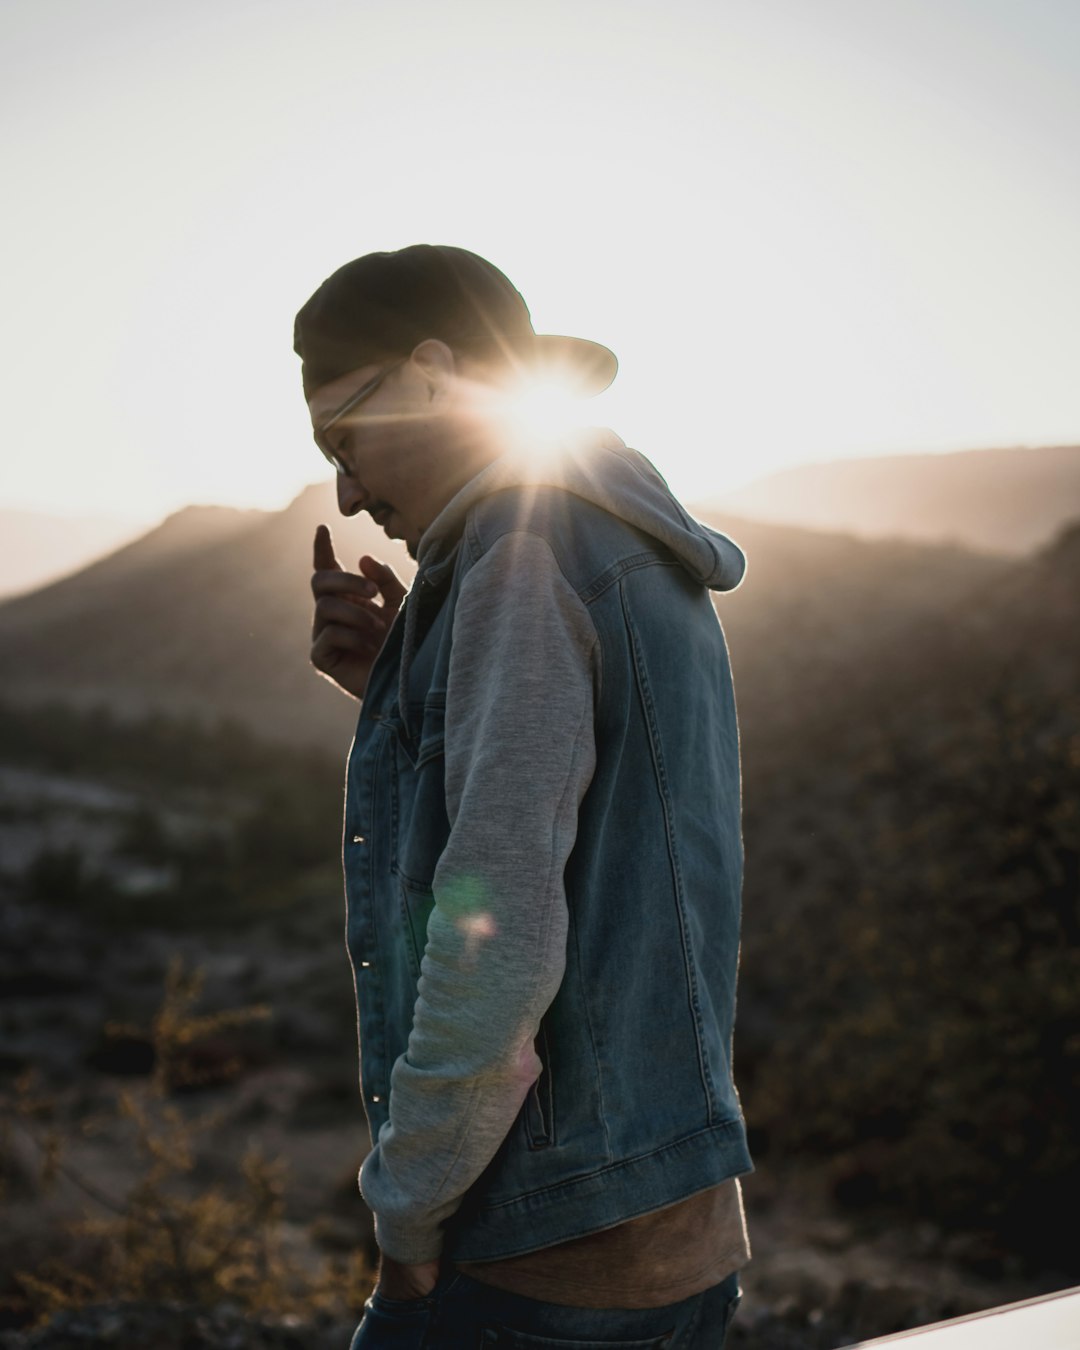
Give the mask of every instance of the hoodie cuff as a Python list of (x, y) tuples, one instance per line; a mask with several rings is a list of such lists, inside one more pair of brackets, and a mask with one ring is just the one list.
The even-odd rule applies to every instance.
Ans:
[(380, 1251), (395, 1262), (412, 1265), (439, 1260), (442, 1254), (444, 1239), (440, 1226), (435, 1227), (389, 1218), (375, 1214), (375, 1238)]

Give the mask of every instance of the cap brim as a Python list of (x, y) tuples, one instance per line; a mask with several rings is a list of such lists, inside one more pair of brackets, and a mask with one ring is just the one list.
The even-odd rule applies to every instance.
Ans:
[(612, 383), (618, 370), (618, 362), (613, 352), (601, 344), (590, 340), (567, 336), (543, 334), (535, 336), (529, 353), (530, 365), (535, 372), (566, 384), (578, 395), (591, 396), (600, 393)]

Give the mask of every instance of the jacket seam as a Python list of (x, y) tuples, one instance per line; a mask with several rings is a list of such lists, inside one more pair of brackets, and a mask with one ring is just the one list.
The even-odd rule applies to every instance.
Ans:
[[(539, 1187), (484, 1206), (484, 1212), (492, 1213), (517, 1207), (524, 1201), (574, 1187), (582, 1182), (597, 1179), (649, 1160), (677, 1148), (683, 1147), (699, 1139), (714, 1135), (742, 1125), (742, 1119), (736, 1116), (724, 1121), (719, 1121), (678, 1139), (659, 1146), (645, 1153), (622, 1158), (582, 1174), (561, 1181), (551, 1186)], [(728, 1176), (744, 1175), (741, 1171), (735, 1171)]]
[[(581, 997), (585, 1025), (592, 1053), (596, 1076), (596, 1086), (599, 1109), (599, 1119), (603, 1132), (605, 1148), (608, 1157), (613, 1156), (608, 1121), (608, 1115), (604, 1105), (603, 1082), (593, 1023), (589, 1008), (588, 990), (583, 987)], [(584, 968), (581, 953), (579, 927), (572, 913), (570, 919), (574, 942), (575, 952), (579, 970)]]
[(501, 540), (508, 535), (519, 534), (529, 535), (541, 541), (551, 554), (554, 561), (567, 586), (581, 599), (581, 594), (578, 589), (567, 575), (555, 550), (546, 534), (530, 525), (514, 523), (503, 526), (486, 542), (481, 539), (478, 531), (470, 520), (470, 532), (478, 550), (473, 560), (475, 564)]
[(631, 650), (635, 682), (647, 724), (650, 752), (662, 804), (666, 839), (675, 892), (675, 900), (691, 1016), (694, 1024), (696, 1054), (710, 1122), (714, 1119), (714, 1086), (706, 1057), (696, 971), (686, 929), (682, 867), (674, 834), (671, 799), (650, 687), (643, 666), (637, 635), (626, 605), (624, 589), (620, 597)]
[[(556, 842), (553, 834), (545, 892), (550, 897), (553, 887), (562, 892), (562, 900), (567, 912), (567, 919), (569, 923), (569, 908), (564, 879), (557, 873), (554, 859)], [(560, 821), (569, 794), (572, 764), (566, 777), (555, 818), (556, 822)], [(552, 917), (552, 907), (548, 905), (542, 940), (541, 949), (546, 952), (550, 936)], [(579, 721), (574, 743), (576, 756), (580, 743), (587, 710), (583, 709)], [(554, 1114), (554, 1094), (552, 1085), (552, 1115), (548, 1125), (551, 1142), (555, 1143), (556, 1137)], [(539, 979), (538, 974), (530, 987), (530, 1001), (535, 1003)], [(541, 1013), (541, 1021), (553, 1004), (558, 993), (558, 988)], [(565, 957), (563, 971), (559, 983), (560, 988), (565, 978)], [(550, 1055), (547, 1072), (551, 1072)]]
[(630, 572), (652, 566), (680, 568), (681, 564), (675, 559), (666, 559), (651, 551), (632, 555), (613, 564), (590, 583), (581, 594), (584, 603), (590, 604), (597, 599)]
[(465, 530), (469, 552), (474, 564), (506, 534), (527, 533), (541, 539), (551, 551), (555, 562), (567, 583), (575, 592), (585, 605), (589, 605), (628, 572), (645, 566), (660, 566), (678, 568), (683, 565), (675, 558), (666, 558), (653, 550), (640, 550), (608, 566), (580, 588), (567, 576), (559, 558), (546, 534), (530, 525), (516, 522), (501, 526), (489, 540), (483, 539), (471, 512)]

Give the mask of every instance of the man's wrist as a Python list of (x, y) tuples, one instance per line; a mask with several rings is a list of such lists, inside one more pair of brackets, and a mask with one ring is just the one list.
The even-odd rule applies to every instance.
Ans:
[(400, 1263), (382, 1252), (380, 1260), (377, 1288), (388, 1299), (406, 1300), (425, 1297), (431, 1293), (437, 1282), (440, 1270), (440, 1260), (415, 1264)]

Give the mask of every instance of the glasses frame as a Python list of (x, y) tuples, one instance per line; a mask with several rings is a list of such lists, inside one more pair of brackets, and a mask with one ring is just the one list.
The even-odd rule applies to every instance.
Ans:
[(350, 471), (338, 454), (325, 438), (325, 432), (338, 422), (367, 398), (373, 394), (390, 374), (408, 361), (410, 357), (406, 356), (395, 361), (363, 384), (323, 421), (313, 432), (315, 442), (324, 457), (339, 476), (350, 476)]

